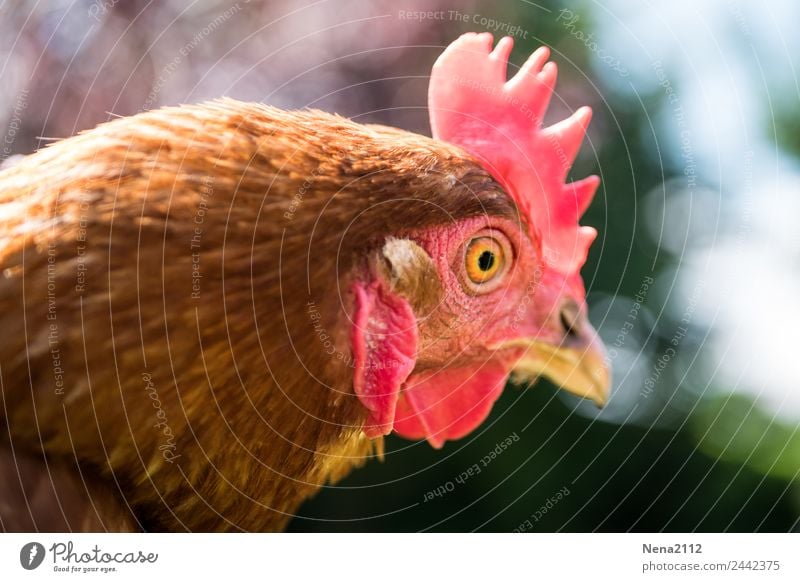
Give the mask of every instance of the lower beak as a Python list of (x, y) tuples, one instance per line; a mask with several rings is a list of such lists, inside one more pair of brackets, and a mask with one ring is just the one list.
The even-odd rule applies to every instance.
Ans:
[(521, 339), (506, 343), (503, 347), (519, 346), (527, 349), (513, 367), (512, 373), (517, 380), (531, 381), (543, 375), (554, 383), (571, 393), (592, 400), (600, 407), (604, 406), (610, 396), (611, 374), (604, 347), (596, 332), (588, 323), (583, 323), (579, 334), (566, 337), (561, 343), (555, 344), (533, 339)]

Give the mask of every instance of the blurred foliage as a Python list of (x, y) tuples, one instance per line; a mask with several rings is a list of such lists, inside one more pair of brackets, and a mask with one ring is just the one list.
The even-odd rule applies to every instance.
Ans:
[(778, 106), (775, 112), (776, 116), (776, 120), (774, 124), (770, 129), (774, 136), (776, 143), (783, 149), (800, 158), (800, 117), (797, 103), (783, 103)]
[(759, 408), (751, 399), (734, 394), (726, 398), (720, 397), (707, 399), (693, 421), (693, 426), (700, 449), (709, 455), (727, 462), (746, 466), (764, 475), (770, 475), (791, 481), (796, 479), (800, 473), (800, 433), (797, 428), (788, 426)]

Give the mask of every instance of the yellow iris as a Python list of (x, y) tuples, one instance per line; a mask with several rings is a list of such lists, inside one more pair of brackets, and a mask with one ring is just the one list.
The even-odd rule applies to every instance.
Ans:
[(484, 283), (494, 278), (500, 271), (505, 260), (502, 246), (493, 238), (489, 237), (480, 237), (471, 241), (466, 251), (465, 264), (467, 275), (472, 282), (478, 284)]

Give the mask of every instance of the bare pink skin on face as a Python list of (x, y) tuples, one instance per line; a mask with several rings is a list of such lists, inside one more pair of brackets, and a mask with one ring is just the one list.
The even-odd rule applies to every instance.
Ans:
[[(425, 438), (437, 449), (448, 440), (458, 439), (470, 433), (484, 421), (499, 396), (520, 353), (519, 349), (497, 350), (495, 346), (517, 338), (544, 337), (551, 334), (549, 322), (558, 315), (556, 305), (535, 297), (543, 278), (538, 247), (529, 237), (525, 227), (505, 219), (478, 217), (447, 226), (409, 234), (409, 238), (425, 250), (436, 266), (443, 290), (441, 302), (427, 313), (409, 314), (409, 307), (402, 298), (389, 296), (374, 282), (368, 288), (358, 283), (356, 288), (357, 314), (355, 330), (356, 392), (371, 413), (365, 431), (368, 436), (384, 435), (393, 430), (406, 438)], [(474, 237), (487, 235), (505, 240), (510, 248), (509, 269), (489, 292), (477, 292), (465, 283), (465, 249)], [(408, 329), (409, 317), (416, 324), (417, 336)], [(415, 355), (412, 372), (408, 365), (410, 354)]]

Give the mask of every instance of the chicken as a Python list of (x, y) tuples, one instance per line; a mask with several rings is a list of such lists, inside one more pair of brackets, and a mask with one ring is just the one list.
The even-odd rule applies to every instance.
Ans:
[(590, 117), (585, 107), (560, 124), (541, 129), (541, 120), (555, 81), (555, 67), (540, 48), (509, 83), (504, 81), (511, 40), (469, 33), (453, 43), (436, 62), (431, 79), (429, 104), (434, 139), (386, 127), (360, 124), (320, 111), (288, 111), (229, 99), (153, 111), (115, 120), (41, 150), (0, 174), (0, 377), (3, 397), (0, 499), (0, 522), (5, 530), (270, 531), (282, 529), (304, 499), (382, 451), (382, 437), (392, 432), (438, 446), (471, 433), (486, 417), (512, 372), (521, 383), (546, 375), (568, 390), (602, 404), (608, 396), (609, 376), (602, 346), (587, 320), (583, 284), (579, 274), (595, 232), (576, 223), (599, 183), (595, 177), (563, 184)]

